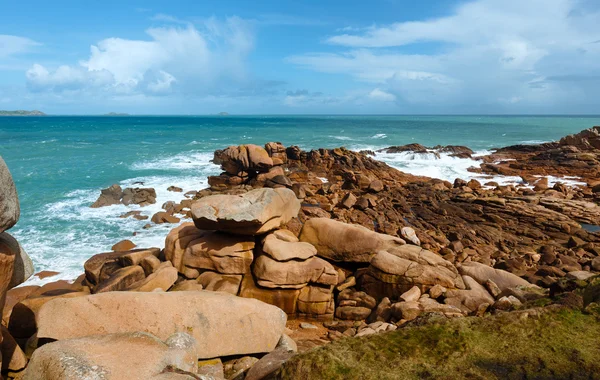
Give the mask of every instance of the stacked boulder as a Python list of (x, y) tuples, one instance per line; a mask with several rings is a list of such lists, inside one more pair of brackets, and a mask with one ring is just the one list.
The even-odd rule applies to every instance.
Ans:
[[(17, 240), (6, 231), (16, 224), (20, 215), (20, 207), (15, 185), (11, 175), (3, 159), (0, 156), (0, 308), (4, 309), (5, 302), (8, 290), (22, 283), (33, 275), (33, 265), (29, 257)], [(0, 366), (2, 373), (21, 371), (27, 362), (23, 352), (17, 344), (10, 333), (2, 325), (0, 335)]]
[(291, 187), (291, 182), (286, 175), (282, 165), (287, 164), (287, 156), (285, 148), (281, 143), (273, 142), (265, 144), (265, 148), (253, 144), (249, 144), (236, 146), (231, 146), (223, 150), (215, 150), (213, 162), (221, 166), (222, 170), (224, 171), (221, 175), (208, 177), (208, 182), (212, 190), (223, 190), (246, 185), (253, 187), (261, 187), (263, 186), (275, 188), (280, 187)]
[(334, 312), (333, 287), (338, 284), (338, 272), (329, 262), (316, 256), (318, 251), (312, 244), (300, 241), (293, 233), (281, 228), (299, 213), (300, 203), (293, 191), (285, 188), (263, 188), (249, 191), (240, 195), (215, 195), (203, 197), (191, 206), (194, 223), (185, 223), (170, 232), (165, 241), (165, 258), (170, 261), (184, 278), (193, 280), (207, 290), (222, 291), (248, 298), (255, 298), (277, 306), (289, 314), (322, 319), (332, 318)]

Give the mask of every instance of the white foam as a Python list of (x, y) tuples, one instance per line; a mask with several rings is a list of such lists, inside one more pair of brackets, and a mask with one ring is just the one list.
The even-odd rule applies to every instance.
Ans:
[(379, 133), (381, 134), (376, 134), (370, 137), (373, 139), (383, 139), (387, 138), (387, 135), (383, 133)]
[[(189, 167), (198, 170), (185, 170), (186, 175), (179, 175), (179, 169), (188, 167), (188, 163), (183, 161), (182, 157), (165, 158), (152, 161), (145, 167), (141, 165), (135, 166), (141, 171), (152, 168), (172, 169), (173, 174), (143, 176), (142, 175), (119, 182), (120, 187), (151, 187), (155, 189), (157, 196), (155, 204), (142, 207), (138, 205), (116, 205), (98, 208), (89, 208), (98, 197), (101, 189), (79, 189), (66, 193), (61, 200), (47, 205), (44, 209), (37, 212), (36, 218), (40, 221), (40, 225), (53, 225), (58, 227), (52, 230), (44, 230), (35, 226), (26, 229), (14, 228), (12, 232), (32, 258), (36, 270), (54, 270), (61, 274), (44, 279), (32, 278), (25, 284), (41, 284), (62, 279), (72, 280), (83, 273), (83, 263), (94, 254), (110, 251), (111, 246), (120, 240), (129, 239), (140, 247), (163, 247), (166, 235), (176, 224), (153, 225), (150, 221), (151, 216), (162, 209), (162, 205), (168, 201), (178, 202), (185, 198), (185, 192), (207, 188), (207, 176), (220, 173), (219, 167), (209, 162), (212, 154), (200, 153), (190, 158)], [(142, 221), (132, 218), (119, 218), (123, 213), (139, 210), (150, 218)], [(171, 192), (166, 189), (172, 185), (182, 188), (183, 192)], [(142, 228), (149, 223), (153, 226), (148, 229)], [(181, 223), (190, 220), (182, 219)]]
[(344, 141), (349, 141), (353, 140), (352, 138), (345, 136), (337, 136), (329, 135), (328, 137), (339, 140)]
[(213, 171), (219, 168), (210, 161), (213, 159), (213, 153), (201, 152), (185, 152), (177, 155), (153, 159), (134, 163), (131, 167), (132, 170), (170, 170), (174, 169), (179, 170), (208, 170)]

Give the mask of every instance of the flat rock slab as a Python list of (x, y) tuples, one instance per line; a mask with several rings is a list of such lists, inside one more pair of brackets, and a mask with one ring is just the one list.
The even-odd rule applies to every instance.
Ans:
[(182, 372), (197, 373), (197, 358), (194, 348), (194, 339), (186, 334), (177, 334), (164, 342), (148, 333), (135, 332), (133, 333), (99, 335), (59, 341), (47, 344), (35, 351), (23, 375), (23, 380), (64, 380), (99, 379), (108, 380), (131, 379), (153, 379), (168, 368), (174, 368)]
[(223, 231), (237, 234), (250, 235), (262, 234), (278, 228), (293, 218), (297, 216), (300, 209), (300, 203), (293, 191), (285, 188), (271, 189), (267, 187), (250, 191), (242, 195), (213, 195), (202, 198), (193, 204), (191, 209), (194, 222), (198, 229)]
[(238, 297), (223, 293), (206, 291), (163, 292), (112, 292), (68, 299), (55, 299), (44, 305), (38, 314), (38, 339), (61, 340), (81, 337), (90, 335), (142, 331), (152, 334), (163, 340), (177, 332), (184, 332), (193, 336), (197, 342), (197, 353), (199, 358), (211, 358), (232, 355), (239, 355), (269, 352), (275, 348), (284, 330), (287, 317), (281, 309), (257, 300)]
[(361, 262), (368, 263), (375, 254), (380, 251), (391, 247), (404, 245), (405, 241), (394, 236), (377, 233), (362, 226), (349, 224), (334, 220), (325, 218), (314, 218), (307, 221), (304, 225), (299, 238), (303, 242), (311, 243), (317, 250), (319, 256), (339, 262)]

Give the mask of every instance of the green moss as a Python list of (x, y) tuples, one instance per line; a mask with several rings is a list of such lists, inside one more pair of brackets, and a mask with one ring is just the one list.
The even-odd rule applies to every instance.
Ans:
[(445, 379), (510, 379), (515, 378), (538, 379), (571, 378), (600, 379), (600, 324), (594, 316), (571, 310), (561, 309), (535, 316), (528, 316), (523, 312), (480, 318), (464, 318), (422, 326), (404, 328), (396, 331), (359, 338), (346, 338), (322, 347), (294, 357), (283, 366), (279, 374), (280, 379), (422, 379), (426, 378)]

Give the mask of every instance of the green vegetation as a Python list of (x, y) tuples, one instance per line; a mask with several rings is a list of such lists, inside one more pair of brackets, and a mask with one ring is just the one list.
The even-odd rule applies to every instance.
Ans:
[(285, 364), (278, 375), (282, 379), (516, 379), (600, 379), (600, 321), (593, 316), (584, 314), (577, 310), (555, 308), (535, 316), (527, 316), (522, 311), (497, 316), (461, 318), (448, 321), (430, 321), (424, 325), (404, 328), (391, 332), (359, 338), (346, 338), (296, 356)]
[(8, 111), (4, 110), (0, 110), (0, 116), (45, 116), (46, 114), (40, 111), (36, 110), (30, 111), (22, 110)]

